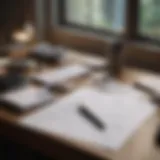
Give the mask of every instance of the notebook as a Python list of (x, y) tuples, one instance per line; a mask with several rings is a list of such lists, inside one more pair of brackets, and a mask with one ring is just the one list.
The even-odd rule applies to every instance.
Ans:
[[(21, 119), (20, 122), (21, 125), (28, 127), (34, 130), (43, 131), (44, 133), (55, 134), (60, 135), (68, 139), (72, 140), (76, 140), (111, 149), (116, 150), (120, 149), (125, 143), (136, 131), (147, 119), (154, 114), (155, 110), (154, 106), (146, 99), (140, 96), (136, 97), (128, 96), (125, 94), (121, 95), (117, 94), (105, 94), (94, 89), (90, 88), (85, 88), (79, 90), (72, 94), (66, 97), (59, 102), (54, 104), (49, 105), (44, 109), (34, 114)], [(100, 119), (105, 125), (105, 130), (101, 130), (97, 129), (88, 121), (84, 117), (79, 114), (78, 110), (81, 105), (84, 105)]]
[(78, 65), (74, 65), (62, 67), (56, 70), (46, 72), (42, 73), (39, 74), (31, 77), (33, 80), (43, 84), (47, 86), (54, 86), (59, 85), (67, 81), (68, 80), (83, 76), (89, 73), (89, 69), (87, 67), (80, 65), (76, 64)]
[(33, 107), (38, 107), (46, 104), (50, 102), (54, 99), (54, 96), (46, 90), (41, 88), (35, 88), (31, 86), (29, 87), (27, 86), (22, 88), (10, 91), (0, 95), (0, 103), (6, 107), (10, 107), (8, 108), (18, 111), (25, 111), (35, 108)]

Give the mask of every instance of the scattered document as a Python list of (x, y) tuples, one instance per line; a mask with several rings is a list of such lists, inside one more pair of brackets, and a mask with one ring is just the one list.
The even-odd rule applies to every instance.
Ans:
[(105, 68), (103, 67), (106, 66), (108, 62), (107, 61), (106, 59), (98, 57), (99, 56), (93, 56), (92, 54), (92, 56), (86, 53), (82, 54), (79, 53), (79, 52), (71, 50), (69, 50), (67, 54), (67, 58), (70, 60), (77, 61), (81, 63), (82, 64), (86, 65), (90, 67), (95, 67), (93, 68), (98, 67), (99, 69), (99, 67), (103, 68), (101, 67)]
[(89, 69), (87, 67), (79, 65), (71, 65), (73, 66), (68, 66), (62, 67), (56, 70), (46, 72), (42, 73), (39, 74), (32, 77), (35, 80), (43, 84), (49, 85), (50, 86), (58, 84), (60, 84), (67, 81), (67, 80), (72, 79), (78, 77), (80, 77), (88, 73), (89, 73)]
[[(38, 112), (37, 113), (21, 119), (20, 123), (30, 128), (35, 129), (41, 130), (47, 133), (61, 135), (69, 139), (77, 140), (81, 140), (83, 142), (90, 142), (110, 149), (117, 150), (121, 148), (125, 143), (135, 132), (146, 120), (152, 116), (155, 111), (154, 105), (150, 103), (147, 99), (143, 99), (136, 97), (128, 95), (110, 94), (100, 92), (97, 90), (89, 88), (78, 90), (78, 91), (66, 97), (58, 103), (49, 105), (44, 109)], [(105, 130), (100, 130), (95, 128), (89, 121), (79, 114), (78, 109), (82, 105), (83, 105), (97, 116), (102, 123), (106, 125)]]
[(0, 98), (1, 103), (9, 105), (11, 107), (15, 107), (12, 109), (17, 109), (21, 111), (25, 111), (30, 109), (34, 107), (41, 106), (42, 104), (46, 104), (47, 102), (51, 102), (53, 100), (54, 96), (46, 90), (41, 88), (35, 88), (31, 86), (32, 87), (26, 87), (11, 91), (1, 95)]

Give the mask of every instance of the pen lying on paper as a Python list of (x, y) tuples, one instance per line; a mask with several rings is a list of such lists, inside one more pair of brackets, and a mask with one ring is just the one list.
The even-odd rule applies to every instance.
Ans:
[(88, 109), (86, 108), (88, 107), (86, 107), (82, 105), (82, 106), (79, 107), (78, 110), (81, 115), (93, 125), (98, 129), (100, 130), (104, 130), (105, 128), (105, 124), (93, 113), (91, 113), (93, 112)]
[(134, 87), (135, 87), (140, 90), (144, 92), (150, 96), (155, 103), (159, 104), (160, 102), (160, 94), (159, 94), (155, 91), (149, 87), (140, 83), (136, 82), (134, 85)]

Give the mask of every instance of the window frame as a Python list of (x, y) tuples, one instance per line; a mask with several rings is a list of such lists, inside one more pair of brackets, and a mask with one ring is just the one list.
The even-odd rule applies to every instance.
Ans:
[(139, 14), (140, 0), (126, 0), (125, 23), (124, 30), (126, 30), (122, 33), (118, 32), (108, 29), (100, 29), (92, 27), (87, 27), (89, 26), (75, 24), (67, 22), (67, 21), (65, 18), (65, 11), (66, 13), (65, 6), (65, 1), (67, 0), (58, 0), (58, 15), (59, 19), (58, 22), (60, 26), (62, 26), (73, 29), (77, 29), (82, 31), (89, 32), (97, 33), (97, 34), (110, 36), (117, 37), (123, 37), (129, 40), (137, 40), (143, 42), (147, 42), (155, 44), (160, 44), (160, 39), (156, 38), (152, 38), (151, 36), (147, 36), (140, 34), (139, 29)]

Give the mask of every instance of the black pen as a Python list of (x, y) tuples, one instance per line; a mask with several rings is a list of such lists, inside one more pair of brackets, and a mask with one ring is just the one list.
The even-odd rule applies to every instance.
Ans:
[(150, 96), (153, 102), (159, 105), (160, 101), (160, 94), (159, 94), (155, 91), (149, 87), (140, 83), (136, 82), (134, 85), (136, 88), (142, 91)]
[(134, 85), (134, 87), (144, 92), (152, 97), (155, 96), (156, 92), (154, 90), (147, 86), (137, 82), (135, 82)]
[(84, 106), (82, 104), (78, 109), (79, 113), (87, 120), (98, 129), (100, 130), (104, 130), (105, 128), (105, 124), (100, 120), (99, 119), (97, 116)]

